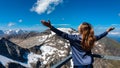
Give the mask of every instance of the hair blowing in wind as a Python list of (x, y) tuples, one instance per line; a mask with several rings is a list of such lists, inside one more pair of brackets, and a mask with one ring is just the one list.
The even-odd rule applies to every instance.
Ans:
[(92, 27), (89, 23), (85, 22), (83, 22), (78, 28), (80, 35), (81, 33), (82, 39), (80, 43), (82, 44), (82, 48), (86, 51), (88, 51), (92, 49), (94, 45), (95, 40), (94, 31)]

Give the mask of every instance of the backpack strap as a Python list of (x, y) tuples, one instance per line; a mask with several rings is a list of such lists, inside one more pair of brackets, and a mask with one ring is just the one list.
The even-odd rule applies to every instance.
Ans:
[(82, 58), (83, 58), (87, 55), (91, 56), (92, 60), (91, 64), (92, 62), (93, 64), (94, 60), (93, 55), (91, 51), (92, 50), (88, 51), (84, 54)]
[(82, 58), (83, 58), (87, 55), (91, 56), (92, 54), (91, 50), (89, 51), (88, 51), (84, 54)]

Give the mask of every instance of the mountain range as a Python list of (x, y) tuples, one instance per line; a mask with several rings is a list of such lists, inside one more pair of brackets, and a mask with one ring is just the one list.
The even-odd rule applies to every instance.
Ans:
[[(56, 35), (55, 33), (48, 29), (48, 30), (45, 31), (40, 33), (34, 32), (29, 33), (25, 34), (25, 33), (23, 34), (19, 37), (15, 37), (16, 35), (13, 37), (7, 38), (9, 37), (1, 38), (0, 41), (0, 67), (5, 68), (49, 68), (58, 62), (62, 60), (70, 54), (71, 54), (70, 46), (69, 41), (62, 38)], [(100, 40), (95, 43), (95, 47), (93, 48), (92, 52), (96, 54), (109, 55), (116, 56), (120, 56), (120, 43), (119, 43), (114, 40), (107, 37), (104, 38)], [(95, 68), (119, 68), (120, 66), (120, 61), (110, 60), (101, 59), (95, 58), (94, 67)], [(57, 28), (60, 30), (67, 33), (72, 34), (78, 34), (78, 32), (73, 29), (69, 28)], [(71, 61), (62, 66), (62, 68), (73, 68), (72, 59)]]
[[(0, 30), (0, 38), (1, 36), (10, 35), (15, 35), (26, 34), (30, 32), (34, 32), (35, 31), (30, 31), (19, 29), (13, 30), (9, 29), (11, 30)], [(120, 42), (120, 36), (114, 35), (113, 35), (110, 33), (108, 37), (117, 41)], [(71, 27), (70, 29), (72, 29)], [(36, 30), (35, 32), (37, 32)], [(63, 29), (63, 28), (62, 27), (62, 29)], [(74, 29), (73, 28), (73, 30), (74, 30)], [(38, 31), (38, 33), (39, 33), (39, 32)]]
[(26, 31), (21, 29), (13, 30), (9, 29), (11, 30), (4, 30), (6, 31), (0, 30), (0, 35), (5, 35), (18, 34), (22, 34), (28, 32)]

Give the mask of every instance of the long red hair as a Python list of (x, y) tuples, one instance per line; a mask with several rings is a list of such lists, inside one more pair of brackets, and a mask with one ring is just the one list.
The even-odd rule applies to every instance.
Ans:
[(93, 48), (95, 40), (94, 31), (91, 25), (92, 24), (86, 23), (88, 22), (83, 22), (78, 28), (78, 30), (82, 37), (82, 39), (80, 43), (81, 43), (82, 47), (85, 51), (89, 51)]

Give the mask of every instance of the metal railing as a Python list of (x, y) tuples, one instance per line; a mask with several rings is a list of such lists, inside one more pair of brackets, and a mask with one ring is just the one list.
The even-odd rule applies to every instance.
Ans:
[(72, 55), (69, 55), (69, 56), (65, 58), (65, 59), (60, 62), (59, 62), (51, 67), (52, 68), (59, 68), (69, 61), (72, 57)]
[[(120, 60), (120, 57), (116, 56), (109, 56), (105, 55), (93, 54), (93, 57), (105, 59), (112, 60)], [(51, 68), (59, 68), (63, 66), (63, 65), (69, 61), (70, 61), (70, 60), (72, 57), (72, 55), (70, 55), (63, 60), (52, 66)]]

